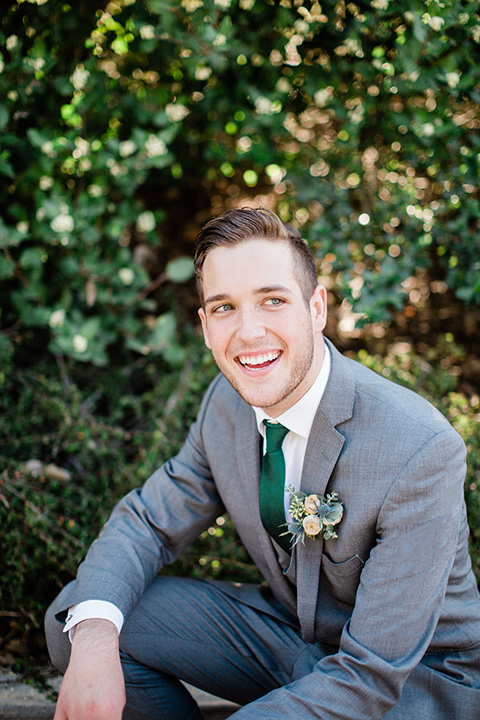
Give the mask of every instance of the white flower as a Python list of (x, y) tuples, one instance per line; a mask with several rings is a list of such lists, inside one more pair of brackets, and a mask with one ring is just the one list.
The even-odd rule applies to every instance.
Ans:
[(218, 33), (215, 38), (213, 42), (214, 47), (215, 46), (221, 46), (225, 45), (227, 41), (227, 37), (222, 33)]
[(304, 505), (307, 512), (312, 515), (317, 513), (319, 503), (320, 505), (318, 495), (313, 494), (306, 497)]
[(438, 16), (431, 16), (428, 21), (428, 25), (435, 31), (440, 31), (444, 24), (445, 24), (445, 20), (442, 17)]
[(40, 189), (44, 191), (48, 190), (53, 186), (54, 182), (53, 178), (49, 176), (41, 176), (39, 181), (39, 185)]
[(10, 35), (6, 40), (6, 47), (8, 51), (12, 50), (17, 47), (18, 43), (18, 36), (16, 35)]
[(34, 58), (28, 57), (23, 60), (25, 66), (32, 68), (34, 72), (38, 72), (44, 68), (45, 62), (44, 58)]
[(277, 113), (282, 109), (282, 105), (277, 101), (272, 101), (268, 98), (264, 96), (259, 96), (255, 101), (255, 105), (256, 109), (259, 114), (265, 114), (269, 115)]
[(53, 219), (50, 224), (51, 228), (56, 232), (63, 233), (72, 232), (74, 228), (74, 221), (71, 215), (67, 214), (60, 214)]
[(143, 25), (140, 29), (140, 35), (142, 39), (147, 39), (147, 40), (156, 38), (155, 37), (155, 27), (152, 25)]
[(255, 3), (255, 0), (240, 0), (239, 2), (240, 8), (247, 11), (252, 9)]
[(136, 151), (137, 147), (135, 143), (131, 140), (127, 140), (120, 143), (119, 148), (119, 153), (121, 157), (127, 157), (131, 155)]
[(182, 0), (181, 5), (188, 11), (186, 12), (192, 13), (197, 9), (203, 6), (203, 1), (201, 0)]
[(88, 346), (88, 341), (86, 337), (80, 334), (76, 334), (73, 339), (73, 346), (75, 351), (79, 353), (84, 353)]
[(75, 139), (75, 144), (76, 148), (73, 152), (73, 158), (77, 159), (83, 156), (87, 155), (90, 149), (90, 145), (88, 141), (80, 136)]
[(49, 324), (51, 328), (54, 328), (63, 326), (65, 318), (65, 309), (57, 309), (51, 313), (49, 320)]
[(0, 57), (0, 75), (3, 71), (5, 66), (4, 63)]
[(314, 94), (314, 99), (316, 104), (320, 107), (324, 107), (329, 101), (332, 97), (333, 93), (333, 89), (330, 85), (329, 87), (319, 90)]
[(303, 520), (302, 524), (305, 531), (307, 535), (312, 536), (319, 534), (322, 528), (322, 520), (318, 516), (314, 515), (307, 515)]
[(361, 45), (359, 41), (353, 38), (346, 38), (343, 44), (345, 49), (346, 53), (353, 54), (362, 53), (362, 49)]
[(208, 79), (212, 73), (212, 69), (209, 67), (205, 65), (197, 65), (195, 72), (195, 79), (200, 81)]
[(426, 123), (422, 125), (423, 136), (427, 137), (431, 137), (435, 132), (435, 126), (431, 123)]
[(290, 82), (287, 78), (283, 77), (280, 77), (276, 84), (276, 89), (280, 92), (287, 93), (291, 91), (292, 87), (291, 83)]
[(126, 173), (128, 169), (122, 166), (117, 163), (113, 162), (113, 163), (109, 168), (110, 174), (114, 177), (120, 177)]
[(460, 13), (458, 16), (458, 20), (460, 24), (464, 24), (468, 23), (470, 17), (468, 13)]
[(446, 74), (446, 79), (448, 86), (452, 88), (456, 87), (459, 84), (460, 80), (460, 75), (456, 72), (450, 72)]
[(86, 85), (90, 74), (88, 70), (85, 70), (84, 65), (77, 65), (75, 70), (70, 77), (70, 81), (75, 90), (79, 91), (83, 89)]
[(475, 42), (479, 43), (480, 41), (480, 25), (477, 25), (473, 28), (472, 33), (472, 37)]
[(151, 133), (145, 143), (145, 149), (148, 157), (152, 158), (164, 155), (167, 153), (167, 147), (164, 141), (160, 138)]
[(179, 103), (168, 103), (165, 109), (165, 112), (169, 120), (173, 122), (180, 121), (186, 117), (190, 112), (185, 106)]
[(90, 196), (91, 197), (95, 198), (96, 197), (100, 197), (103, 193), (103, 189), (100, 185), (93, 183), (87, 187), (87, 191)]
[(139, 215), (137, 219), (136, 226), (137, 230), (141, 232), (150, 232), (156, 227), (156, 223), (154, 214), (150, 211), (145, 211)]
[(49, 157), (56, 157), (56, 153), (54, 145), (52, 141), (45, 141), (47, 142), (43, 143), (41, 147), (41, 151)]
[(19, 221), (16, 226), (17, 230), (22, 233), (27, 233), (29, 229), (29, 222), (27, 221)]
[(131, 285), (134, 279), (134, 273), (132, 269), (128, 268), (124, 267), (126, 268), (121, 268), (118, 272), (121, 282), (125, 285)]
[(214, 4), (225, 9), (227, 9), (229, 8), (231, 4), (231, 0), (214, 0)]
[(348, 111), (348, 114), (350, 119), (353, 124), (358, 124), (363, 120), (365, 112), (363, 107), (362, 106), (358, 106), (353, 110)]
[(371, 5), (374, 9), (384, 10), (388, 9), (389, 0), (372, 0)]

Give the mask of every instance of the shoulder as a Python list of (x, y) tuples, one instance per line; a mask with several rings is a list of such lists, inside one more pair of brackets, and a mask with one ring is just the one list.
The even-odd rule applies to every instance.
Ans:
[(199, 418), (202, 423), (232, 422), (233, 423), (240, 410), (244, 410), (249, 407), (236, 391), (220, 372), (211, 383), (204, 396), (201, 407)]
[(406, 434), (410, 436), (417, 435), (419, 441), (426, 441), (439, 433), (455, 442), (461, 440), (446, 418), (428, 400), (412, 390), (389, 380), (358, 362), (341, 354), (333, 348), (333, 357), (331, 379), (334, 386), (340, 381), (350, 385), (352, 394), (352, 421), (363, 423), (368, 422), (372, 428), (385, 426), (388, 431), (402, 435)]

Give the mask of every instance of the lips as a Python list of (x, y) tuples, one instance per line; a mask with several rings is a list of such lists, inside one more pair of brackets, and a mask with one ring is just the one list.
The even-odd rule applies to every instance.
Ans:
[(244, 367), (251, 369), (259, 369), (267, 367), (277, 360), (281, 353), (281, 352), (277, 350), (255, 355), (239, 355), (237, 358), (239, 363)]

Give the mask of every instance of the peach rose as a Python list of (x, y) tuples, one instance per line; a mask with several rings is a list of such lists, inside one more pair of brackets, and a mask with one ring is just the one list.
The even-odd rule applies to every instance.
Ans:
[(318, 495), (312, 494), (305, 498), (304, 505), (307, 512), (312, 515), (317, 513), (318, 507), (320, 505)]
[(303, 520), (303, 527), (307, 535), (312, 536), (319, 534), (322, 528), (322, 520), (318, 516), (314, 515), (307, 515)]

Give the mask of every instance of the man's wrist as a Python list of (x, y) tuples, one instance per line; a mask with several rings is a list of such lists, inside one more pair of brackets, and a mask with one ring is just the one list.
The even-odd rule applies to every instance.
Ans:
[(110, 620), (93, 618), (79, 622), (75, 627), (75, 639), (78, 641), (87, 636), (91, 637), (93, 636), (99, 639), (110, 637), (117, 642), (119, 635), (116, 627)]

